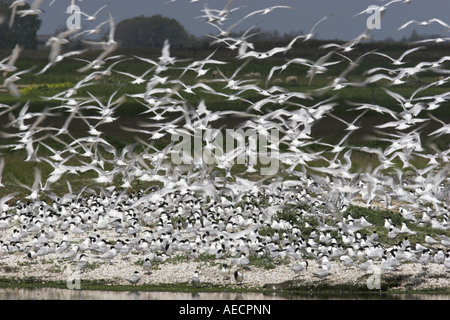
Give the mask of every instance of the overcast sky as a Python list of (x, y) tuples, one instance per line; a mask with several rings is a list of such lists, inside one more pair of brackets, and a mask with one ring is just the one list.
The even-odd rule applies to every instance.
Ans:
[[(381, 5), (387, 2), (383, 0), (235, 0), (230, 8), (244, 6), (230, 15), (230, 21), (235, 21), (253, 11), (276, 5), (288, 5), (295, 8), (291, 10), (279, 9), (266, 16), (255, 15), (236, 27), (233, 31), (245, 30), (255, 24), (263, 30), (277, 30), (281, 33), (302, 31), (308, 32), (316, 22), (328, 14), (333, 14), (330, 18), (319, 25), (316, 31), (316, 38), (330, 40), (334, 39), (349, 40), (361, 34), (366, 28), (366, 22), (370, 15), (366, 13), (353, 18), (353, 16), (365, 9), (370, 5)], [(112, 13), (117, 23), (124, 19), (141, 15), (150, 16), (157, 14), (177, 19), (190, 33), (196, 36), (201, 36), (208, 33), (217, 33), (216, 29), (197, 17), (203, 14), (201, 11), (206, 3), (210, 9), (223, 9), (229, 0), (199, 0), (193, 3), (189, 0), (177, 0), (167, 4), (168, 0), (77, 0), (77, 4), (84, 12), (92, 14), (105, 4), (110, 4), (104, 10), (99, 13), (98, 18), (95, 22), (87, 22), (83, 17), (82, 22), (83, 29), (93, 27), (102, 21), (107, 20), (108, 12)], [(383, 40), (388, 37), (395, 39), (400, 39), (404, 36), (409, 36), (414, 29), (422, 34), (439, 34), (450, 37), (450, 32), (445, 32), (437, 23), (425, 27), (412, 25), (401, 31), (396, 30), (408, 20), (427, 20), (433, 18), (438, 18), (450, 24), (450, 0), (411, 0), (411, 4), (405, 4), (401, 2), (390, 4), (382, 20), (380, 30), (373, 30), (372, 34), (375, 40)], [(39, 34), (52, 34), (56, 29), (66, 25), (66, 21), (69, 16), (65, 11), (72, 0), (57, 0), (50, 6), (51, 0), (44, 0), (42, 8), (45, 12), (40, 15), (43, 21)]]

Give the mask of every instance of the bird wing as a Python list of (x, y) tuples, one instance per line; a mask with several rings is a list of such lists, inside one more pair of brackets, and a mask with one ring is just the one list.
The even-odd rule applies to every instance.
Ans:
[(310, 31), (310, 34), (312, 34), (315, 30), (318, 25), (322, 22), (330, 17), (331, 17), (332, 14), (330, 14), (322, 18), (317, 22), (314, 25)]
[(450, 25), (449, 25), (441, 20), (437, 18), (434, 18), (427, 21), (431, 22), (435, 22), (438, 23), (447, 28), (450, 29)]
[(114, 19), (111, 13), (109, 13), (109, 23), (110, 27), (109, 34), (109, 41), (114, 41), (115, 27)]
[(40, 7), (43, 1), (44, 0), (35, 0), (32, 5), (31, 8), (33, 10), (38, 10)]
[(417, 23), (417, 21), (416, 20), (412, 20), (410, 21), (409, 21), (398, 28), (397, 31), (398, 31), (402, 30), (408, 26), (413, 23)]
[(406, 51), (399, 57), (399, 60), (401, 60), (407, 55), (411, 53), (419, 50), (425, 48), (424, 46), (420, 46), (420, 47), (413, 48)]

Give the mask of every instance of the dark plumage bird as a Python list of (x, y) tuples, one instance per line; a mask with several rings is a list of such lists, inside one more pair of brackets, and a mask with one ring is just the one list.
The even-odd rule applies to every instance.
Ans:
[(223, 264), (221, 270), (220, 269), (220, 274), (222, 275), (224, 280), (229, 280), (230, 278), (230, 269), (229, 269), (227, 264)]
[(240, 285), (241, 284), (243, 283), (244, 279), (244, 274), (241, 272), (237, 270), (234, 273), (234, 278), (236, 283)]

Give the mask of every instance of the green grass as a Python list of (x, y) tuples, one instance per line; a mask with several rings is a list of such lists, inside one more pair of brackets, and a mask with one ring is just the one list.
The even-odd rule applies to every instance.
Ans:
[[(398, 228), (401, 228), (402, 223), (405, 223), (409, 229), (416, 232), (416, 235), (409, 235), (405, 234), (399, 239), (403, 240), (404, 237), (408, 237), (413, 247), (414, 247), (416, 243), (425, 243), (424, 237), (428, 234), (432, 236), (447, 234), (445, 230), (440, 230), (429, 227), (421, 227), (414, 223), (403, 218), (400, 213), (387, 210), (365, 208), (358, 206), (350, 206), (343, 214), (345, 218), (349, 213), (355, 220), (363, 217), (374, 226), (364, 229), (361, 233), (369, 236), (375, 230), (379, 236), (379, 241), (387, 247), (399, 242), (398, 238), (393, 240), (387, 237), (388, 231), (384, 226), (385, 219), (391, 219), (392, 223)], [(422, 214), (417, 214), (416, 218), (420, 219)]]

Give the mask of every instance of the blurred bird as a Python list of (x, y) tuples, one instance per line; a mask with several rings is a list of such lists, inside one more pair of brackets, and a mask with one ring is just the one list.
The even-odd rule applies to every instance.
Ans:
[(141, 279), (141, 277), (138, 271), (135, 271), (131, 276), (126, 279), (128, 282), (134, 285), (138, 283)]
[(191, 284), (195, 286), (200, 286), (200, 280), (198, 271), (196, 271), (195, 270), (194, 275), (191, 279)]
[(234, 278), (236, 283), (240, 285), (243, 283), (244, 279), (244, 274), (240, 271), (236, 270), (234, 273)]
[(150, 259), (151, 258), (146, 258), (144, 261), (143, 266), (142, 264), (143, 270), (144, 270), (146, 274), (151, 274), (152, 272), (152, 265)]
[(295, 264), (291, 269), (293, 271), (297, 274), (294, 278), (299, 277), (302, 272), (307, 270), (308, 265), (308, 261), (305, 260)]

